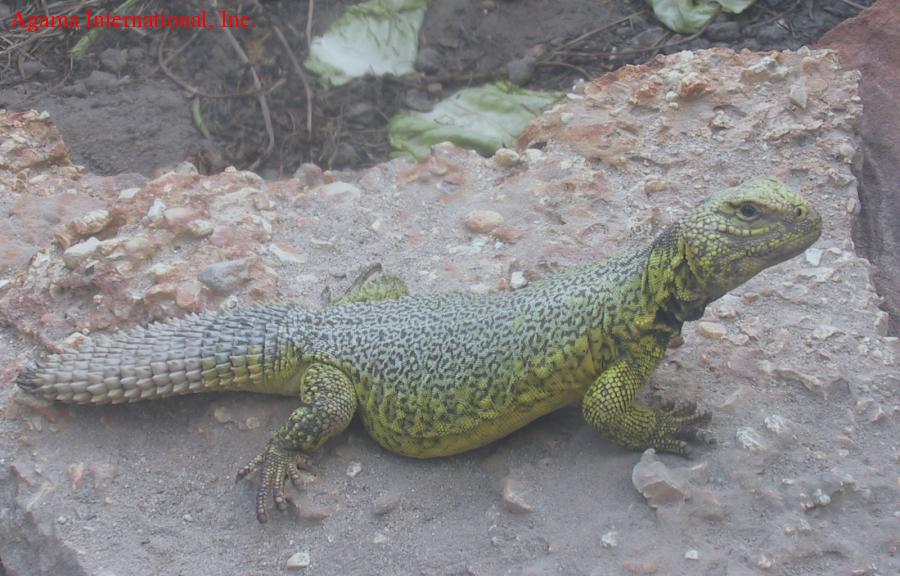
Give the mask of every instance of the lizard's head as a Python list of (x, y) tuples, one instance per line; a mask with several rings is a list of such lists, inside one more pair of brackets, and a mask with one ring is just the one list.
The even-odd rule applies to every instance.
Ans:
[(680, 222), (679, 227), (684, 246), (686, 260), (697, 283), (708, 298), (714, 299), (745, 282), (764, 269), (791, 258), (802, 252), (817, 240), (821, 232), (821, 218), (806, 200), (773, 178), (752, 179), (734, 188), (724, 190), (710, 198)]

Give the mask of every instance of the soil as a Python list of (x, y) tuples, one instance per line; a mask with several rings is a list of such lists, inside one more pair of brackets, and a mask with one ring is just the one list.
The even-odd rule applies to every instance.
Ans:
[[(257, 97), (197, 98), (209, 139), (203, 137), (194, 123), (191, 107), (196, 94), (242, 93), (253, 89), (252, 79), (223, 34), (108, 33), (101, 35), (84, 61), (73, 66), (66, 50), (84, 35), (79, 31), (33, 43), (27, 50), (5, 51), (8, 58), (0, 70), (0, 108), (47, 110), (52, 114), (72, 151), (73, 159), (96, 174), (140, 173), (148, 176), (187, 158), (205, 173), (215, 173), (229, 165), (256, 170), (268, 179), (291, 174), (302, 163), (311, 162), (326, 168), (360, 168), (386, 160), (391, 152), (386, 136), (386, 121), (409, 101), (423, 107), (462, 86), (507, 76), (507, 64), (529, 55), (537, 56), (537, 67), (523, 78), (530, 87), (565, 91), (579, 78), (590, 79), (624, 64), (643, 62), (659, 53), (719, 46), (755, 50), (793, 49), (814, 43), (821, 35), (871, 1), (818, 0), (808, 1), (761, 0), (739, 16), (720, 14), (704, 33), (693, 39), (667, 33), (652, 16), (643, 0), (604, 2), (593, 0), (443, 0), (432, 4), (426, 17), (419, 46), (429, 54), (419, 66), (427, 72), (411, 78), (363, 79), (329, 92), (312, 85), (312, 134), (306, 130), (307, 102), (304, 84), (294, 73), (285, 49), (271, 30), (276, 21), (300, 62), (304, 58), (308, 3), (283, 0), (255, 5), (249, 2), (225, 3), (236, 11), (242, 8), (259, 26), (234, 33), (258, 72), (263, 86), (281, 85), (266, 96), (272, 123), (273, 147), (267, 155), (269, 136)], [(317, 35), (339, 16), (350, 1), (315, 2), (312, 34)], [(183, 1), (151, 0), (144, 9), (184, 13)], [(184, 89), (160, 70), (161, 51), (171, 73), (193, 88)], [(20, 0), (5, 11), (25, 6)]]

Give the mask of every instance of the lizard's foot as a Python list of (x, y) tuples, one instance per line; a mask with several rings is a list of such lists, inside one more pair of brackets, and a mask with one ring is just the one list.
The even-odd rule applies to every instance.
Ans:
[(265, 450), (254, 458), (245, 466), (238, 471), (236, 481), (240, 480), (257, 470), (261, 473), (256, 496), (256, 513), (259, 523), (266, 523), (268, 519), (267, 501), (271, 493), (274, 502), (277, 509), (282, 511), (286, 509), (287, 505), (284, 489), (286, 476), (290, 478), (295, 487), (302, 487), (302, 480), (298, 471), (302, 470), (315, 474), (315, 470), (309, 457), (305, 454), (287, 450), (270, 441)]
[(695, 403), (684, 403), (678, 404), (669, 402), (654, 410), (657, 422), (652, 441), (652, 447), (659, 451), (670, 452), (685, 456), (689, 455), (690, 449), (688, 442), (698, 442), (709, 445), (714, 444), (715, 440), (709, 432), (702, 427), (711, 421), (711, 412), (699, 409)]

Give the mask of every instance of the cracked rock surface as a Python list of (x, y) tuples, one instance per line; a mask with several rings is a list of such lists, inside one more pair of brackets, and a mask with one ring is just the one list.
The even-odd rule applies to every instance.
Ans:
[[(184, 164), (157, 178), (93, 176), (69, 162), (65, 146), (46, 114), (0, 114), (0, 206), (10, 217), (0, 239), (0, 455), (0, 559), (7, 575), (284, 574), (302, 570), (318, 574), (618, 574), (889, 574), (897, 568), (898, 382), (900, 350), (870, 279), (873, 267), (856, 253), (850, 231), (860, 207), (852, 166), (860, 148), (859, 74), (842, 66), (834, 52), (738, 53), (715, 49), (668, 56), (598, 78), (537, 119), (520, 140), (520, 149), (489, 159), (443, 144), (421, 163), (398, 159), (358, 173), (329, 173), (305, 165), (293, 179), (271, 182), (235, 169), (203, 177)], [(248, 394), (208, 394), (120, 406), (82, 407), (29, 403), (13, 390), (12, 379), (45, 347), (53, 348), (156, 319), (281, 298), (320, 306), (324, 289), (338, 294), (374, 261), (405, 277), (413, 291), (511, 289), (562, 267), (603, 258), (641, 245), (714, 190), (760, 175), (774, 175), (813, 200), (826, 222), (822, 237), (806, 254), (777, 266), (708, 307), (703, 322), (685, 325), (683, 345), (670, 350), (648, 388), (671, 400), (699, 400), (714, 411), (711, 430), (719, 444), (699, 449), (693, 460), (625, 451), (586, 426), (576, 405), (542, 419), (492, 446), (456, 457), (427, 461), (405, 459), (380, 449), (357, 423), (319, 454), (319, 477), (309, 478), (299, 505), (260, 527), (253, 518), (253, 484), (232, 482), (236, 470), (260, 448), (296, 405), (294, 400)], [(647, 485), (678, 488), (651, 508)]]

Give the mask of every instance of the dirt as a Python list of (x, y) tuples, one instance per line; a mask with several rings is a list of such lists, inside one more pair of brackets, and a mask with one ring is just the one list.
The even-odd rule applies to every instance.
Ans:
[[(329, 92), (313, 86), (312, 133), (306, 132), (307, 101), (303, 84), (291, 71), (291, 62), (272, 32), (271, 22), (278, 22), (300, 61), (305, 53), (307, 4), (287, 0), (266, 2), (257, 10), (248, 2), (223, 4), (250, 15), (259, 28), (234, 31), (267, 87), (285, 81), (268, 96), (275, 146), (267, 156), (268, 136), (256, 97), (198, 99), (209, 140), (196, 129), (191, 110), (193, 93), (175, 83), (159, 69), (160, 42), (171, 73), (203, 94), (235, 93), (254, 88), (249, 75), (222, 34), (114, 33), (102, 35), (85, 61), (72, 68), (65, 49), (83, 36), (77, 30), (58, 42), (39, 43), (28, 51), (14, 52), (0, 69), (0, 108), (48, 110), (53, 115), (73, 151), (73, 159), (98, 175), (137, 172), (148, 176), (186, 159), (192, 161), (205, 173), (215, 173), (229, 165), (255, 169), (268, 178), (290, 175), (304, 161), (335, 169), (366, 167), (385, 160), (391, 155), (386, 136), (386, 121), (409, 101), (432, 102), (458, 88), (505, 75), (508, 63), (530, 54), (538, 56), (538, 65), (527, 80), (530, 87), (566, 90), (579, 78), (588, 79), (627, 63), (640, 63), (660, 53), (717, 46), (756, 50), (791, 49), (813, 44), (821, 35), (871, 1), (820, 0), (805, 2), (762, 0), (738, 17), (721, 14), (705, 33), (694, 39), (666, 34), (641, 0), (616, 2), (523, 0), (509, 1), (441, 0), (428, 9), (420, 44), (431, 51), (425, 73), (410, 79), (366, 79)], [(319, 34), (353, 1), (316, 2), (312, 33)], [(184, 2), (152, 0), (145, 9), (182, 13)], [(124, 52), (124, 65), (103, 64), (101, 56)], [(91, 77), (97, 71), (111, 76)], [(187, 48), (173, 56), (189, 40)]]

